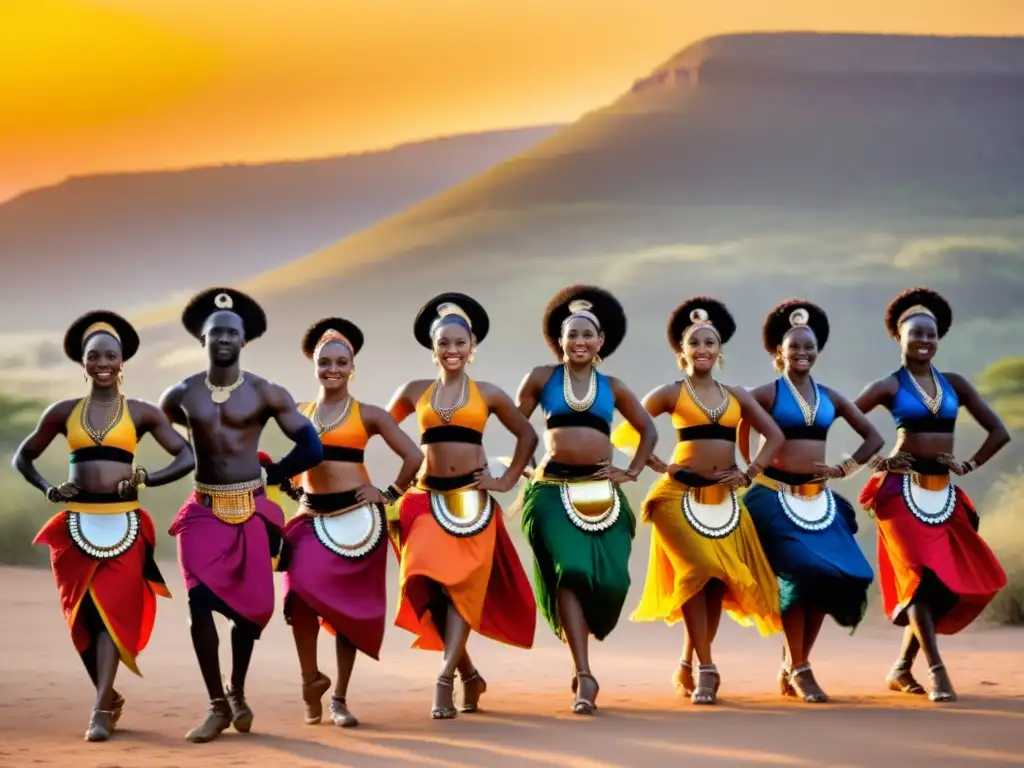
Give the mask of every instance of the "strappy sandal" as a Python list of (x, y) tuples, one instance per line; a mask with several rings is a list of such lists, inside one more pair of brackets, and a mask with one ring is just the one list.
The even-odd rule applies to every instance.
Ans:
[(895, 663), (885, 679), (889, 690), (914, 695), (923, 695), (927, 693), (926, 689), (914, 678), (911, 672), (911, 663), (901, 659)]
[(113, 693), (114, 697), (112, 705), (112, 710), (111, 725), (112, 729), (117, 727), (118, 723), (122, 716), (125, 703), (125, 698), (115, 691)]
[(91, 716), (89, 725), (84, 736), (85, 741), (90, 742), (105, 742), (109, 739), (113, 730), (113, 721), (114, 710), (108, 710), (94, 709)]
[(462, 713), (474, 713), (479, 711), (479, 699), (487, 691), (487, 684), (478, 671), (479, 670), (475, 670), (467, 676), (462, 678), (463, 692), (463, 703), (459, 708)]
[[(437, 720), (453, 719), (457, 717), (457, 710), (453, 707), (440, 707), (434, 706), (431, 711), (431, 718)], [(442, 687), (453, 688), (454, 680), (454, 676), (437, 676), (436, 685)]]
[(932, 679), (932, 689), (928, 694), (930, 701), (938, 703), (946, 703), (956, 701), (956, 695), (948, 676), (948, 674), (944, 674), (945, 679), (949, 686), (948, 690), (940, 690), (937, 681), (940, 673), (945, 673), (945, 668), (944, 664), (938, 664), (930, 667), (929, 672)]
[(696, 688), (691, 696), (691, 702), (696, 705), (712, 705), (717, 703), (717, 694), (720, 684), (720, 676), (714, 664), (700, 664), (698, 668), (698, 679)]
[(318, 672), (314, 679), (308, 682), (304, 682), (302, 686), (302, 697), (306, 707), (304, 722), (309, 725), (321, 723), (323, 711), (322, 700), (325, 693), (330, 689), (331, 683), (330, 679), (321, 672)]
[(579, 682), (580, 678), (585, 678), (591, 680), (595, 686), (594, 697), (595, 701), (600, 689), (598, 681), (588, 672), (577, 672), (573, 680), (573, 691), (575, 697), (572, 708), (573, 713), (579, 715), (592, 715), (597, 711), (598, 707), (594, 701), (583, 698), (579, 693)]
[[(695, 689), (692, 677), (692, 663), (681, 659), (672, 679), (673, 685), (678, 696), (685, 697), (690, 697), (693, 693)], [(689, 675), (689, 682), (684, 678)]]
[(827, 694), (822, 690), (814, 677), (811, 665), (807, 663), (789, 671), (787, 678), (794, 695), (801, 697), (805, 703), (825, 703), (829, 701)]
[(786, 664), (786, 662), (783, 662), (778, 673), (777, 677), (780, 693), (783, 697), (795, 697), (797, 693), (790, 680), (790, 675), (791, 671)]
[(359, 724), (357, 718), (348, 710), (346, 700), (344, 697), (333, 696), (329, 708), (333, 724), (339, 727), (346, 728), (355, 727)]

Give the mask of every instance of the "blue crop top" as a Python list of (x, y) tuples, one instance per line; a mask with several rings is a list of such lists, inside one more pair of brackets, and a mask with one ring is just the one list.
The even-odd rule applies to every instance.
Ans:
[(959, 399), (953, 387), (941, 373), (933, 369), (942, 392), (942, 400), (938, 413), (932, 414), (911, 379), (911, 374), (904, 367), (894, 374), (899, 383), (899, 387), (893, 398), (890, 410), (893, 416), (898, 430), (914, 433), (954, 433), (959, 404)]
[[(828, 394), (812, 379), (812, 383), (817, 393), (818, 407), (813, 424), (809, 426), (805, 423), (804, 415), (788, 384), (780, 377), (776, 381), (774, 402), (771, 414), (787, 440), (826, 440), (828, 431), (837, 416), (835, 406)], [(808, 404), (813, 408), (813, 401)]]
[(596, 395), (594, 401), (588, 410), (580, 412), (572, 409), (566, 401), (564, 396), (565, 374), (565, 366), (559, 366), (548, 380), (541, 392), (539, 404), (546, 418), (546, 429), (550, 430), (562, 427), (586, 427), (598, 430), (607, 435), (611, 433), (611, 423), (614, 417), (615, 399), (608, 377), (596, 371)]

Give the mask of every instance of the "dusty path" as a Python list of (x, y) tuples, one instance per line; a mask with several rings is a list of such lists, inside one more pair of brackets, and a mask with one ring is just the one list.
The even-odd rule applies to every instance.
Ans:
[[(674, 697), (669, 680), (679, 653), (680, 629), (623, 622), (609, 640), (593, 649), (594, 670), (602, 685), (599, 714), (591, 720), (570, 715), (570, 667), (568, 653), (542, 625), (534, 651), (518, 651), (476, 638), (470, 647), (491, 688), (483, 700), (486, 712), (439, 724), (428, 719), (437, 656), (409, 649), (409, 635), (391, 628), (379, 664), (360, 657), (348, 701), (364, 724), (353, 730), (303, 725), (296, 661), (289, 630), (278, 613), (257, 647), (247, 692), (257, 717), (252, 735), (227, 734), (215, 744), (191, 745), (181, 738), (204, 715), (205, 699), (189, 641), (181, 583), (173, 563), (163, 569), (177, 600), (161, 601), (154, 641), (139, 660), (145, 680), (122, 671), (118, 686), (128, 701), (121, 729), (110, 743), (93, 745), (81, 741), (91, 705), (91, 689), (62, 622), (50, 572), (0, 568), (0, 639), (3, 694), (0, 698), (0, 766), (88, 766), (156, 768), (274, 764), (284, 766), (560, 766), (582, 768), (690, 763), (720, 766), (971, 766), (1024, 765), (1024, 631), (976, 628), (944, 642), (961, 700), (950, 707), (883, 691), (882, 679), (898, 643), (898, 631), (874, 621), (851, 638), (827, 624), (814, 658), (818, 677), (836, 701), (813, 708), (774, 695), (779, 643), (725, 622), (716, 658), (723, 676), (722, 703), (716, 708), (698, 708)], [(321, 643), (323, 669), (330, 675), (331, 648), (325, 635)]]

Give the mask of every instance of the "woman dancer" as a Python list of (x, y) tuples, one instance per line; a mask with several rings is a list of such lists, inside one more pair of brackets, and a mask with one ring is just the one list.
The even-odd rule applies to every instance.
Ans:
[[(714, 298), (695, 297), (683, 303), (669, 316), (668, 340), (687, 375), (683, 380), (654, 389), (642, 402), (652, 418), (669, 412), (679, 438), (669, 467), (653, 456), (648, 465), (664, 474), (651, 488), (643, 507), (643, 520), (654, 524), (645, 588), (639, 605), (631, 618), (635, 621), (663, 620), (670, 625), (683, 619), (686, 629), (686, 646), (674, 679), (677, 690), (690, 695), (693, 704), (715, 704), (721, 678), (710, 654), (723, 609), (742, 625), (756, 625), (763, 636), (781, 629), (777, 583), (752, 524), (735, 491), (748, 486), (780, 449), (784, 435), (768, 414), (743, 388), (722, 386), (713, 376), (715, 365), (721, 365), (722, 349), (735, 332), (735, 322), (726, 307)], [(745, 472), (736, 466), (736, 430), (742, 415), (765, 437), (765, 444)], [(612, 437), (618, 446), (628, 449), (635, 445), (635, 433), (625, 424)], [(694, 687), (689, 651), (692, 646), (700, 662), (698, 682)]]
[[(879, 571), (885, 614), (898, 626), (906, 627), (900, 657), (886, 678), (890, 689), (915, 694), (925, 693), (910, 669), (919, 649), (924, 651), (931, 678), (930, 700), (937, 702), (955, 701), (955, 691), (938, 650), (936, 634), (955, 634), (972, 622), (1006, 583), (1006, 575), (990, 549), (977, 533), (977, 515), (970, 498), (949, 479), (950, 472), (960, 477), (978, 469), (1010, 441), (1006, 428), (965, 377), (955, 373), (940, 373), (932, 363), (939, 343), (952, 325), (953, 313), (945, 299), (928, 288), (913, 288), (897, 296), (888, 307), (884, 321), (890, 334), (902, 347), (902, 367), (895, 373), (869, 385), (855, 403), (864, 414), (882, 405), (894, 416), (898, 439), (890, 457), (873, 462), (876, 471), (864, 488), (859, 501), (877, 517)], [(955, 420), (962, 405), (987, 433), (987, 437), (973, 457), (964, 463), (953, 457)]]
[[(850, 401), (837, 392), (816, 383), (810, 372), (829, 337), (829, 321), (823, 309), (804, 300), (791, 300), (775, 306), (763, 325), (763, 343), (781, 375), (773, 382), (754, 389), (751, 394), (780, 427), (787, 442), (742, 498), (757, 530), (759, 539), (779, 582), (783, 629), (785, 634), (784, 661), (778, 676), (782, 695), (798, 696), (810, 704), (829, 701), (811, 671), (810, 654), (826, 614), (852, 632), (863, 618), (873, 572), (854, 538), (858, 528), (854, 509), (847, 500), (827, 487), (825, 481), (850, 476), (873, 457), (884, 444), (882, 437)], [(851, 458), (836, 466), (825, 465), (827, 432), (838, 417), (845, 419), (864, 441)], [(748, 424), (740, 426), (740, 451), (749, 463)]]
[[(355, 374), (355, 358), (365, 342), (360, 328), (341, 318), (326, 318), (312, 326), (301, 341), (304, 354), (313, 361), (320, 386), (317, 401), (299, 404), (300, 411), (314, 424), (324, 446), (324, 462), (296, 479), (299, 513), (286, 524), (280, 570), (285, 571), (285, 618), (292, 628), (302, 674), (302, 695), (306, 706), (305, 723), (316, 724), (322, 719), (322, 698), (332, 684), (329, 678), (318, 670), (317, 640), (321, 623), (335, 637), (337, 681), (329, 710), (333, 723), (344, 728), (359, 724), (347, 706), (346, 697), (357, 649), (377, 661), (382, 643), (386, 617), (387, 525), (383, 506), (389, 496), (398, 497), (413, 481), (423, 458), (415, 444), (383, 409), (356, 401), (349, 392), (349, 383)], [(370, 438), (378, 434), (402, 460), (399, 476), (387, 492), (372, 486), (364, 461), (364, 450)]]
[[(39, 532), (32, 543), (47, 545), (64, 615), (75, 646), (96, 689), (95, 705), (84, 737), (89, 741), (107, 741), (121, 716), (125, 700), (113, 687), (119, 662), (141, 677), (136, 658), (148, 643), (155, 622), (156, 596), (171, 597), (153, 557), (156, 540), (153, 521), (138, 504), (138, 488), (170, 483), (188, 474), (194, 467), (193, 452), (157, 407), (147, 402), (126, 398), (120, 393), (124, 363), (138, 351), (139, 337), (128, 321), (113, 312), (95, 311), (82, 316), (70, 326), (63, 341), (66, 355), (83, 366), (89, 391), (85, 398), (57, 401), (44, 412), (37, 427), (18, 448), (12, 465), (50, 501), (65, 506)], [(66, 435), (69, 453), (69, 478), (55, 487), (40, 474), (33, 464), (59, 435)], [(133, 464), (138, 441), (148, 432), (174, 459), (165, 469), (151, 472)]]
[[(524, 380), (517, 395), (520, 410), (528, 419), (539, 404), (546, 418), (546, 455), (522, 494), (522, 529), (534, 552), (536, 597), (546, 621), (558, 637), (568, 643), (574, 664), (572, 712), (583, 715), (594, 714), (599, 687), (589, 668), (589, 634), (602, 641), (616, 625), (630, 585), (628, 563), (635, 531), (635, 517), (619, 485), (636, 480), (656, 442), (656, 428), (634, 394), (619, 380), (599, 373), (596, 366), (615, 351), (625, 337), (626, 317), (617, 299), (598, 287), (577, 285), (561, 290), (547, 305), (543, 322), (545, 338), (561, 364), (537, 366)], [(628, 471), (612, 466), (611, 423), (617, 408), (641, 436), (639, 447)]]
[[(472, 381), (464, 370), (488, 332), (489, 319), (481, 304), (461, 293), (443, 293), (426, 304), (415, 318), (414, 335), (421, 345), (432, 350), (432, 358), (441, 370), (436, 380), (415, 380), (401, 386), (387, 408), (397, 423), (416, 413), (426, 466), (417, 486), (399, 499), (400, 605), (395, 624), (417, 635), (414, 647), (445, 651), (431, 711), (434, 719), (454, 719), (454, 673), (457, 668), (463, 684), (462, 712), (475, 712), (486, 685), (465, 649), (470, 629), (505, 644), (526, 648), (532, 647), (536, 622), (536, 607), (530, 586), (504, 525), (500, 508), (490, 494), (511, 491), (539, 442), (534, 431), (507, 394), (491, 384)], [(516, 447), (508, 469), (500, 478), (489, 477), (482, 439), (487, 419), (492, 412), (516, 438)]]

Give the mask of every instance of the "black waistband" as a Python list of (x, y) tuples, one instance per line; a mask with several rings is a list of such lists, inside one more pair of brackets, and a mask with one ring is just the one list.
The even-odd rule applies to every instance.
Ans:
[(611, 431), (610, 424), (598, 416), (588, 411), (584, 412), (573, 411), (568, 413), (553, 415), (547, 419), (545, 425), (547, 430), (570, 427), (581, 427), (594, 429), (610, 436)]
[(80, 489), (76, 496), (69, 501), (75, 503), (96, 504), (119, 503), (129, 501), (137, 501), (138, 497), (137, 492), (133, 492), (128, 499), (124, 498), (117, 492), (97, 492)]
[(602, 467), (599, 465), (583, 465), (567, 464), (549, 459), (542, 467), (542, 476), (563, 479), (571, 479), (589, 477), (595, 475)]
[(773, 466), (765, 467), (764, 475), (769, 478), (786, 485), (797, 486), (808, 484), (815, 480), (819, 476), (814, 474), (800, 473), (795, 473), (783, 470)]
[(330, 445), (323, 445), (323, 456), (325, 461), (342, 462), (363, 464), (365, 455), (364, 450), (347, 447), (343, 447)]
[(473, 483), (475, 473), (468, 473), (463, 475), (451, 477), (423, 476), (421, 482), (423, 486), (431, 490), (442, 492), (455, 490), (469, 485)]
[(427, 428), (421, 436), (420, 445), (452, 442), (482, 445), (482, 433), (468, 427), (448, 425)]
[(816, 425), (807, 426), (805, 425), (785, 427), (781, 429), (786, 440), (803, 440), (826, 441), (828, 433), (828, 428)]
[(905, 420), (900, 420), (896, 422), (897, 429), (910, 433), (924, 433), (951, 434), (955, 432), (956, 418), (939, 418), (931, 415), (924, 417)]
[(132, 464), (134, 460), (134, 454), (126, 450), (110, 446), (97, 445), (84, 447), (71, 452), (69, 456), (69, 464), (76, 464), (94, 461), (108, 461)]
[(911, 464), (911, 470), (916, 473), (926, 475), (945, 476), (949, 474), (949, 468), (939, 462), (933, 458), (925, 458), (913, 457)]
[(346, 491), (330, 493), (307, 493), (303, 495), (303, 504), (313, 511), (326, 512), (331, 512), (356, 506), (358, 502), (355, 489)]
[(676, 481), (688, 486), (696, 488), (710, 487), (719, 483), (718, 479), (707, 478), (688, 469), (679, 469), (672, 475)]
[(686, 427), (677, 429), (677, 436), (679, 441), (683, 442), (697, 440), (708, 440), (712, 439), (721, 440), (732, 442), (736, 442), (736, 431), (735, 427), (726, 427), (717, 423), (711, 423)]

